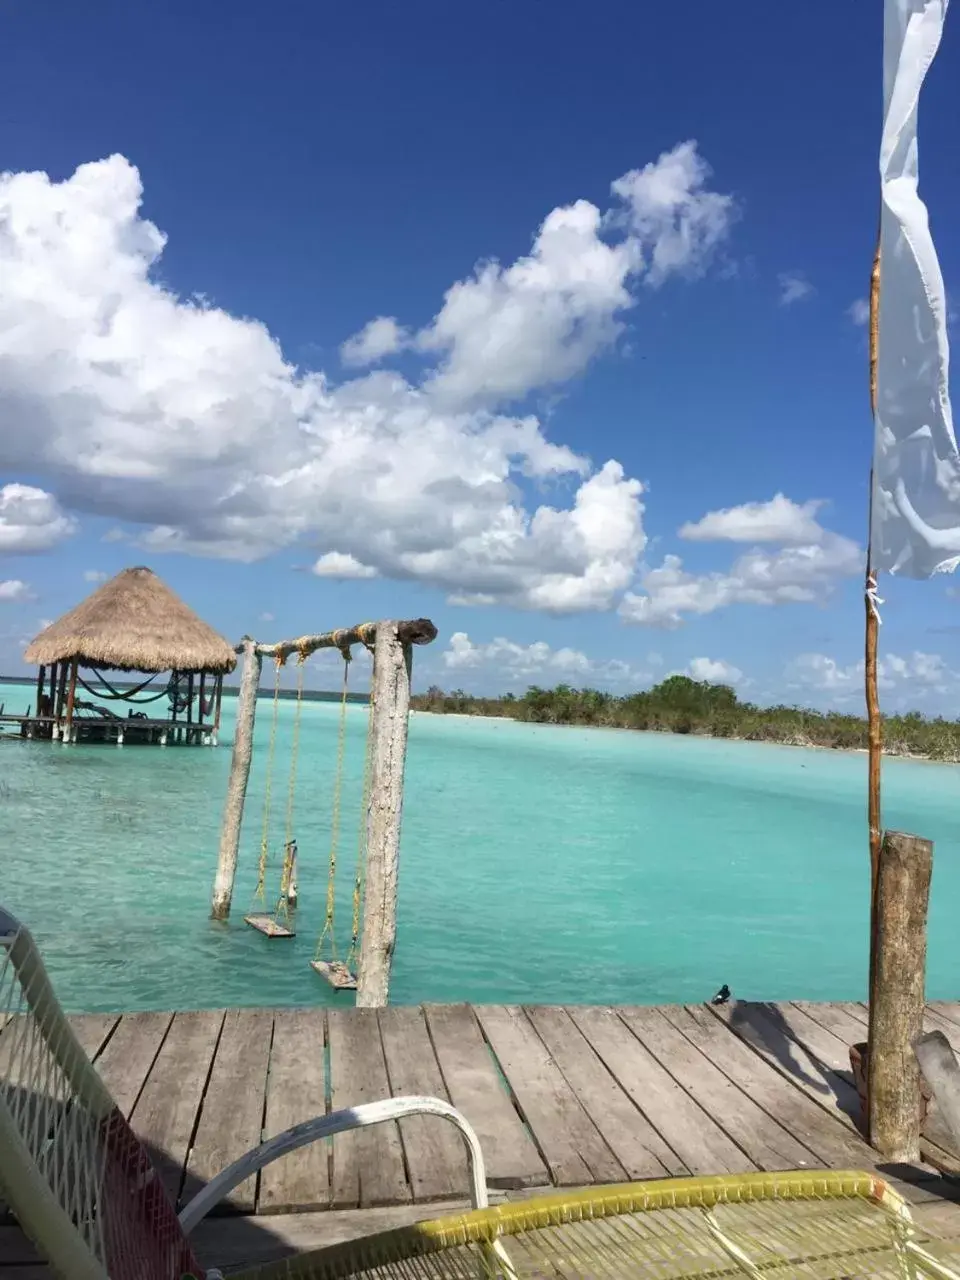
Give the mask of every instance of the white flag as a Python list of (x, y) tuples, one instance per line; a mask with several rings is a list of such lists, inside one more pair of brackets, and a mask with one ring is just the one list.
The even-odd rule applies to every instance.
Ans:
[(881, 279), (879, 321), (878, 380), (871, 537), (874, 568), (917, 578), (955, 569), (960, 561), (960, 465), (948, 391), (949, 356), (944, 285), (924, 206), (918, 191), (917, 112), (921, 86), (941, 40), (949, 0), (884, 0), (884, 114), (880, 161), (881, 191)]

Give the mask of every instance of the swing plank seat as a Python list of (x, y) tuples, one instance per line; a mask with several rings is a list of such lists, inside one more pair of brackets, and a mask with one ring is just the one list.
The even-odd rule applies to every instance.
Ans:
[(296, 936), (296, 930), (281, 923), (270, 913), (255, 913), (244, 916), (244, 923), (269, 938), (292, 938)]
[(315, 972), (337, 990), (355, 990), (357, 986), (357, 977), (344, 962), (336, 960), (327, 961), (314, 959), (310, 963)]

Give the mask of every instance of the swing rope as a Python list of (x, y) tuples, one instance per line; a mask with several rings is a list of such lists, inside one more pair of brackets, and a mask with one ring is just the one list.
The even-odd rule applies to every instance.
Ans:
[(293, 729), (291, 752), (291, 762), (287, 796), (284, 855), (281, 873), (280, 895), (277, 903), (276, 916), (278, 922), (280, 915), (289, 916), (288, 894), (295, 853), (295, 843), (292, 835), (294, 806), (302, 710), (305, 664), (309, 654), (302, 646), (298, 653), (297, 701)]
[(258, 866), (258, 878), (253, 900), (254, 903), (265, 903), (265, 883), (269, 857), (269, 828), (276, 743), (278, 730), (280, 678), (285, 659), (278, 654), (275, 663), (275, 675), (272, 716), (265, 787), (260, 852)]
[(336, 885), (336, 870), (340, 825), (342, 789), (346, 739), (346, 719), (349, 671), (349, 664), (352, 658), (349, 647), (342, 647), (340, 651), (344, 661), (339, 720), (334, 792), (331, 816), (331, 841), (329, 857), (325, 920), (316, 948), (315, 960), (323, 959), (324, 944), (328, 942), (331, 960), (337, 961), (336, 937), (334, 928)]

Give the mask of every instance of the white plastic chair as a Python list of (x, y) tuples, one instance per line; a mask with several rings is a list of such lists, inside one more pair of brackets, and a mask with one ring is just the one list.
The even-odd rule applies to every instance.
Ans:
[[(140, 1143), (82, 1048), (59, 1005), (31, 934), (11, 915), (0, 908), (0, 1189), (25, 1231), (60, 1276), (68, 1280), (177, 1280), (186, 1275), (202, 1276), (188, 1240), (189, 1233), (234, 1188), (262, 1167), (298, 1148), (342, 1132), (418, 1114), (434, 1115), (452, 1122), (459, 1131), (467, 1147), (474, 1207), (488, 1207), (484, 1165), (478, 1138), (466, 1119), (444, 1100), (427, 1097), (402, 1097), (368, 1103), (299, 1124), (245, 1154), (200, 1190), (177, 1217), (149, 1155)], [(288, 1276), (313, 1273), (312, 1254), (301, 1255), (286, 1262)], [(208, 1270), (208, 1280), (221, 1274)]]

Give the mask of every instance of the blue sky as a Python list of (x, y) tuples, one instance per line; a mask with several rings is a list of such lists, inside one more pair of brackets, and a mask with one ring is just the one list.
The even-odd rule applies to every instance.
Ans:
[[(418, 658), (417, 681), (489, 691), (558, 681), (634, 688), (676, 670), (738, 679), (747, 697), (860, 707), (861, 573), (871, 435), (866, 390), (866, 336), (855, 305), (865, 297), (877, 214), (882, 7), (812, 0), (804, 6), (516, 3), (266, 7), (238, 0), (198, 5), (4, 6), (6, 69), (0, 103), (0, 671), (22, 671), (21, 642), (88, 592), (97, 576), (146, 562), (226, 635), (268, 639), (384, 616), (433, 616), (441, 640)], [(883, 581), (884, 704), (960, 714), (957, 603), (949, 581)], [(960, 34), (952, 20), (923, 95), (920, 173), (949, 293), (960, 289), (956, 121), (960, 116)], [(309, 680), (329, 685), (331, 670), (318, 665)]]

